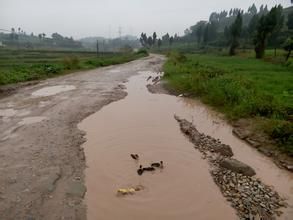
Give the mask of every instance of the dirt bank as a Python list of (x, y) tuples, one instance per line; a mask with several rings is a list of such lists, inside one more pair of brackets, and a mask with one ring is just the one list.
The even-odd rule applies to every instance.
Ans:
[(154, 70), (160, 66), (163, 61), (162, 56), (153, 56), (125, 64), (77, 73), (43, 81), (37, 84), (19, 88), (15, 94), (0, 99), (0, 219), (10, 220), (23, 219), (86, 219), (85, 205), (83, 199), (86, 190), (84, 183), (85, 155), (80, 147), (84, 140), (83, 133), (77, 129), (77, 124), (87, 116), (97, 111), (110, 102), (123, 98), (126, 94), (119, 85), (133, 75), (142, 70), (150, 68)]

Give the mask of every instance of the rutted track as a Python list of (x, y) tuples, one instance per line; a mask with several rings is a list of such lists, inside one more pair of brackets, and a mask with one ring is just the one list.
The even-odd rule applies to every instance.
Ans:
[[(151, 56), (130, 63), (77, 73), (43, 81), (38, 84), (20, 88), (15, 94), (0, 99), (0, 219), (10, 220), (23, 219), (86, 219), (85, 206), (83, 202), (83, 197), (85, 192), (84, 181), (85, 157), (80, 145), (84, 142), (83, 133), (77, 129), (77, 124), (88, 115), (98, 110), (103, 106), (111, 102), (125, 97), (126, 93), (118, 85), (139, 71), (150, 68), (157, 70), (161, 65), (164, 57), (158, 56)], [(50, 93), (53, 87), (55, 93)]]
[[(256, 177), (261, 179), (266, 185), (272, 185), (279, 194), (286, 197), (289, 206), (280, 218), (289, 220), (292, 215), (292, 184), (293, 178), (291, 174), (275, 166), (271, 160), (260, 154), (232, 135), (232, 128), (216, 114), (198, 101), (166, 95), (156, 95), (148, 93), (146, 87), (146, 80), (149, 74), (157, 74), (163, 63), (164, 57), (152, 54), (150, 57), (120, 65), (82, 72), (47, 80), (35, 85), (19, 88), (17, 93), (0, 100), (0, 219), (55, 219), (86, 219), (86, 205), (88, 205), (88, 219), (124, 219), (152, 219), (156, 218), (165, 219), (207, 219), (223, 218), (228, 219), (236, 219), (236, 213), (222, 195), (210, 175), (208, 164), (181, 133), (174, 117), (174, 112), (194, 123), (199, 132), (209, 135), (225, 144), (230, 145), (236, 158), (252, 166), (256, 172)], [(130, 153), (139, 153), (142, 157), (141, 163), (147, 163), (159, 160), (166, 160), (166, 169), (153, 175), (146, 175), (139, 179), (136, 173), (137, 165), (129, 156)], [(132, 184), (144, 185), (144, 190), (134, 197), (117, 198), (114, 191), (121, 187), (127, 187)], [(86, 130), (87, 141), (84, 145), (87, 158), (81, 145), (85, 142), (85, 133), (77, 129), (77, 124), (82, 121), (81, 128)], [(90, 168), (86, 170), (87, 180), (86, 184), (84, 174), (86, 163)], [(87, 200), (82, 199), (86, 192), (85, 184), (88, 186)], [(121, 85), (134, 75), (126, 85)]]

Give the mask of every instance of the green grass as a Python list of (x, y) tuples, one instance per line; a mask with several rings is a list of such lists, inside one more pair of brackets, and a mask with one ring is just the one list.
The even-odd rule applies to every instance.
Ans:
[(293, 125), (292, 121), (293, 109), (293, 65), (276, 64), (262, 60), (257, 60), (249, 56), (235, 57), (208, 55), (202, 55), (190, 54), (185, 57), (177, 53), (173, 53), (164, 67), (165, 73), (165, 77), (171, 86), (181, 93), (189, 93), (200, 98), (205, 102), (215, 107), (222, 112), (224, 112), (229, 119), (234, 120), (242, 118), (256, 118), (263, 130), (278, 142), (281, 149), (291, 155), (293, 155)]
[(26, 81), (44, 79), (46, 78), (68, 73), (78, 70), (83, 70), (112, 65), (128, 62), (148, 55), (143, 50), (136, 53), (101, 53), (98, 58), (95, 52), (81, 52), (59, 51), (45, 51), (23, 50), (6, 50), (0, 49), (0, 85), (2, 85)]

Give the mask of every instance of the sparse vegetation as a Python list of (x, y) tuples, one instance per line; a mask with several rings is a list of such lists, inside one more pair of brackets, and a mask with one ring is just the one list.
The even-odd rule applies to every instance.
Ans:
[(123, 63), (139, 58), (143, 57), (147, 55), (147, 51), (140, 51), (136, 53), (100, 53), (98, 58), (95, 52), (81, 52), (59, 51), (12, 50), (2, 50), (0, 52), (0, 85), (42, 79), (72, 72), (76, 70), (90, 69), (105, 66)]

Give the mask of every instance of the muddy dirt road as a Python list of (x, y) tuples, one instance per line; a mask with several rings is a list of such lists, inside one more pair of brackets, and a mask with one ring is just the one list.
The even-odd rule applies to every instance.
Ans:
[(123, 98), (126, 94), (118, 85), (139, 71), (151, 68), (155, 71), (160, 67), (163, 57), (152, 56), (140, 60), (121, 65), (78, 73), (47, 80), (33, 86), (29, 86), (21, 89), (15, 94), (0, 100), (0, 219), (6, 220), (29, 219), (85, 219), (85, 207), (82, 201), (85, 192), (84, 179), (85, 157), (80, 145), (84, 141), (82, 132), (77, 129), (77, 125), (82, 119), (98, 110), (103, 106), (115, 100)]
[[(88, 117), (79, 124), (79, 128), (86, 132), (86, 141), (83, 145), (87, 159), (86, 180), (87, 191), (86, 198), (89, 220), (102, 219), (108, 220), (117, 219), (150, 219), (175, 220), (179, 219), (190, 220), (195, 218), (200, 219), (238, 219), (236, 213), (245, 219), (251, 215), (245, 214), (244, 203), (251, 202), (256, 205), (247, 205), (251, 207), (258, 207), (260, 203), (268, 212), (273, 211), (278, 202), (274, 202), (276, 198), (269, 192), (264, 193), (255, 188), (255, 184), (261, 189), (268, 186), (279, 193), (281, 197), (286, 197), (286, 202), (290, 205), (285, 209), (279, 209), (285, 213), (277, 218), (290, 220), (293, 215), (293, 175), (285, 170), (281, 170), (269, 159), (265, 157), (232, 134), (232, 128), (216, 113), (198, 101), (190, 99), (162, 94), (151, 94), (146, 87), (159, 75), (151, 71), (141, 71), (136, 75), (131, 77), (125, 85), (128, 94), (126, 98), (110, 104)], [(206, 135), (216, 138), (224, 144), (231, 146), (235, 158), (250, 165), (258, 173), (251, 179), (237, 176), (237, 179), (226, 176), (228, 181), (221, 186), (226, 187), (222, 194), (210, 175), (211, 168), (207, 154), (201, 155), (181, 132), (175, 119), (174, 114), (187, 119), (193, 123), (199, 131)], [(147, 166), (151, 163), (164, 160), (164, 168), (138, 176), (136, 172), (140, 164)], [(129, 188), (141, 185), (143, 189), (133, 195), (121, 197), (114, 193), (120, 188)], [(135, 161), (130, 157), (131, 153), (140, 155), (139, 161)], [(205, 142), (204, 146), (213, 148), (214, 144)], [(255, 215), (257, 220), (261, 216)], [(152, 79), (147, 80), (151, 75)]]
[[(160, 70), (165, 57), (154, 55), (150, 57), (120, 65), (82, 72), (44, 81), (39, 84), (20, 89), (17, 94), (1, 99), (0, 106), (0, 219), (23, 219), (27, 220), (50, 219), (85, 219), (94, 220), (139, 219), (143, 220), (154, 219), (170, 220), (185, 219), (238, 219), (236, 212), (220, 191), (209, 172), (209, 164), (181, 132), (177, 122), (174, 118), (174, 113), (193, 122), (199, 131), (216, 138), (231, 146), (236, 158), (250, 165), (256, 170), (257, 176), (266, 184), (271, 186), (287, 199), (288, 205), (280, 219), (291, 219), (293, 212), (293, 175), (276, 167), (271, 160), (260, 154), (232, 135), (232, 128), (216, 114), (198, 101), (166, 95), (152, 94), (146, 89), (147, 79), (151, 74), (155, 77)], [(138, 176), (136, 170), (140, 164), (145, 165), (161, 160), (165, 161), (165, 168)], [(115, 195), (118, 188), (134, 187), (139, 185), (144, 189), (134, 195), (122, 197)], [(134, 161), (129, 155), (137, 152), (141, 157), (139, 162)]]

